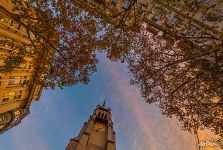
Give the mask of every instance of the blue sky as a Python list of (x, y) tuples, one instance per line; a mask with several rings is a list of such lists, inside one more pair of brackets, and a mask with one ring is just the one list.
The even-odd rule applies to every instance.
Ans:
[(158, 106), (154, 104), (150, 105), (145, 103), (141, 96), (138, 88), (131, 85), (129, 83), (131, 76), (126, 68), (123, 64), (111, 62), (102, 56), (98, 65), (98, 70), (91, 78), (91, 82), (87, 85), (80, 85), (67, 88), (52, 90), (44, 90), (40, 99), (40, 101), (32, 103), (30, 115), (22, 121), (22, 123), (0, 136), (0, 150), (61, 150), (65, 148), (70, 139), (76, 136), (84, 123), (88, 118), (97, 104), (102, 103), (104, 98), (107, 97), (109, 106), (111, 107), (113, 116), (114, 128), (116, 132), (116, 141), (118, 150), (196, 150), (196, 145), (195, 140), (193, 135), (181, 130), (176, 120), (167, 118), (161, 115)]

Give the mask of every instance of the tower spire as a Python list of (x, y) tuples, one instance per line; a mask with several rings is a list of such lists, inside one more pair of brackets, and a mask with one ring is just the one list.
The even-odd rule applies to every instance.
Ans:
[(106, 98), (105, 98), (103, 103), (102, 106), (102, 107), (106, 107)]
[(113, 126), (111, 110), (110, 108), (106, 108), (106, 100), (105, 98), (103, 105), (97, 105), (96, 108), (93, 113), (89, 118), (88, 120), (83, 126), (77, 137), (71, 139), (68, 144), (66, 148), (66, 150), (111, 150), (116, 150), (116, 146), (115, 131), (113, 130)]

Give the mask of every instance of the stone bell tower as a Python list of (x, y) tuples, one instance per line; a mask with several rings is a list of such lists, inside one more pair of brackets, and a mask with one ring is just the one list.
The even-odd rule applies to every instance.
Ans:
[(113, 124), (112, 120), (111, 109), (106, 107), (105, 103), (104, 101), (103, 105), (97, 105), (96, 108), (93, 113), (89, 118), (87, 122), (85, 122), (78, 136), (70, 140), (69, 144), (67, 145), (66, 150), (116, 150), (115, 136), (115, 132), (113, 130)]

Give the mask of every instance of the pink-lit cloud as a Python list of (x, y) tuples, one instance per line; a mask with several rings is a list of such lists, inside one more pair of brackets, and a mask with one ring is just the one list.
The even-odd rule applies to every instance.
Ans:
[[(63, 102), (59, 101), (57, 101), (62, 103), (55, 103), (54, 98), (55, 97), (62, 100), (66, 97), (61, 95), (60, 95), (53, 93), (55, 92), (50, 92), (50, 94), (44, 94), (44, 98), (40, 100), (42, 101), (37, 102), (33, 102), (31, 108), (31, 112), (28, 116), (28, 117), (23, 120), (22, 119), (22, 123), (12, 129), (14, 131), (12, 135), (12, 139), (15, 146), (17, 150), (53, 150), (52, 146), (49, 142), (49, 138), (53, 137), (53, 135), (49, 135), (49, 134), (53, 134), (49, 132), (46, 130), (52, 127), (54, 128), (61, 129), (55, 133), (57, 137), (61, 135), (59, 134), (65, 130), (62, 126), (61, 128), (61, 122), (57, 120), (61, 120), (64, 119), (69, 120), (69, 115), (66, 114), (74, 113), (69, 105), (68, 101)], [(39, 103), (43, 103), (38, 107), (40, 109), (33, 109), (32, 106), (35, 105), (40, 105)], [(47, 140), (44, 136), (46, 136), (45, 135), (49, 136)], [(50, 124), (46, 124), (46, 121), (52, 123)], [(62, 109), (64, 113), (61, 113), (60, 109)], [(43, 111), (45, 115), (43, 116), (42, 110)]]
[(41, 138), (39, 133), (37, 132), (42, 125), (41, 123), (41, 119), (33, 117), (31, 119), (30, 116), (26, 118), (25, 118), (19, 126), (13, 128), (12, 130), (16, 130), (15, 133), (17, 134), (13, 134), (12, 139), (14, 142), (14, 146), (19, 150), (33, 150), (31, 149), (40, 150), (48, 150), (47, 143)]
[[(105, 67), (104, 69), (105, 75), (105, 79), (108, 83), (107, 86), (108, 92), (112, 92), (111, 97), (112, 95), (112, 106), (115, 125), (117, 131), (121, 130), (122, 134), (125, 134), (126, 137), (130, 142), (132, 150), (171, 150), (197, 150), (197, 145), (196, 140), (194, 134), (184, 131), (180, 129), (179, 122), (175, 119), (171, 119), (164, 116), (160, 113), (159, 107), (155, 104), (146, 104), (141, 96), (138, 88), (133, 86), (129, 85), (130, 75), (126, 73), (125, 68), (118, 66), (107, 61), (104, 62)], [(118, 110), (123, 110), (120, 112), (115, 112)], [(116, 142), (121, 142), (120, 140)]]
[[(178, 127), (179, 122), (174, 119), (170, 119), (161, 115), (160, 111), (157, 105), (155, 104), (150, 105), (145, 103), (138, 88), (133, 86), (129, 85), (130, 75), (126, 73), (125, 68), (113, 63), (107, 61), (103, 61), (103, 69), (104, 79), (106, 86), (107, 93), (100, 93), (104, 96), (107, 95), (110, 100), (113, 116), (114, 125), (116, 133), (117, 143), (119, 150), (196, 150), (196, 143), (194, 135), (183, 131)], [(39, 111), (31, 112), (31, 115), (22, 122), (19, 126), (11, 130), (17, 130), (12, 137), (18, 150), (51, 150), (52, 148), (47, 141), (44, 140), (43, 134), (39, 133), (42, 127), (50, 128), (49, 124), (46, 126), (43, 122), (42, 116), (37, 114), (43, 109), (48, 114), (47, 119), (55, 123), (59, 121), (58, 117), (65, 118), (69, 121), (70, 119), (68, 114), (74, 113), (73, 109), (69, 106), (69, 102), (64, 102), (65, 96), (57, 94), (47, 98), (46, 97), (36, 104), (45, 102), (44, 103)], [(129, 149), (122, 149), (120, 148), (123, 143), (121, 137), (127, 138)], [(210, 134), (206, 132), (199, 134), (205, 140)], [(52, 98), (55, 97), (62, 99), (56, 105)], [(64, 130), (60, 123), (57, 124), (60, 125), (59, 130)], [(60, 113), (62, 109), (64, 113)], [(221, 150), (219, 149), (212, 149), (215, 150)], [(200, 149), (204, 150), (208, 149)]]

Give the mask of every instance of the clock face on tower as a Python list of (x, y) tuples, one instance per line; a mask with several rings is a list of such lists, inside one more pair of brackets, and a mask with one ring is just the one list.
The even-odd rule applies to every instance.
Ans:
[(99, 131), (104, 131), (105, 129), (105, 124), (97, 122), (95, 125), (95, 129)]

